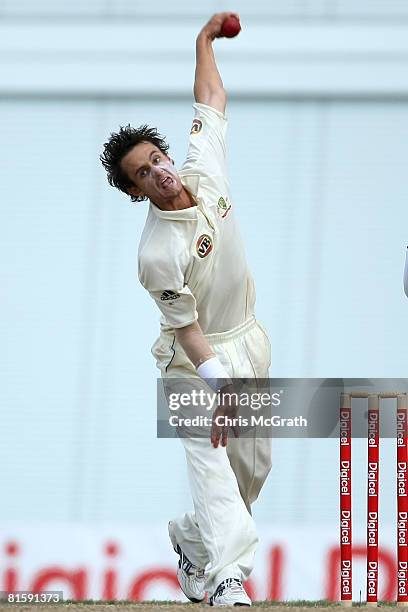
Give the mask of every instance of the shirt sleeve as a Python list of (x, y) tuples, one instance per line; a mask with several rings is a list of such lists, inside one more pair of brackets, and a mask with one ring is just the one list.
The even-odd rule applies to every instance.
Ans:
[(139, 278), (141, 283), (156, 303), (169, 326), (176, 328), (184, 327), (196, 321), (198, 317), (196, 306), (196, 300), (188, 287), (184, 283), (184, 272), (180, 263), (175, 259), (170, 259), (166, 261), (159, 259), (147, 260), (142, 257), (139, 260)]
[(226, 159), (226, 141), (227, 119), (225, 115), (219, 111), (207, 105), (196, 102), (193, 106), (195, 110), (195, 115), (190, 134), (186, 161), (180, 171), (197, 171), (212, 176), (221, 176), (225, 177), (227, 172)]
[(197, 320), (198, 316), (196, 309), (196, 300), (186, 285), (182, 290), (177, 291), (168, 289), (163, 291), (154, 292), (150, 290), (150, 295), (154, 300), (165, 318), (167, 323), (174, 328), (181, 328), (191, 324)]

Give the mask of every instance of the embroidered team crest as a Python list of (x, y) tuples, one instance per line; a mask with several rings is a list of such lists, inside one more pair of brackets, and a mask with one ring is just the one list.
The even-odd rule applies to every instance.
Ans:
[(202, 129), (202, 121), (198, 119), (194, 119), (192, 125), (191, 131), (190, 134), (197, 135)]
[(227, 203), (227, 201), (222, 197), (220, 197), (217, 206), (217, 211), (219, 215), (223, 218), (225, 218), (231, 208), (231, 205)]
[(210, 236), (206, 234), (202, 234), (198, 239), (196, 245), (196, 251), (199, 257), (202, 258), (206, 257), (211, 251), (213, 247), (212, 240)]

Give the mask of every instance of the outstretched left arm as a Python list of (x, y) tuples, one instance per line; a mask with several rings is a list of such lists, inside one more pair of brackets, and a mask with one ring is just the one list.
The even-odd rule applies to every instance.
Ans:
[(223, 113), (225, 112), (226, 102), (226, 94), (221, 77), (218, 70), (212, 45), (214, 39), (220, 36), (222, 23), (226, 17), (233, 16), (238, 17), (237, 13), (216, 13), (202, 29), (199, 34), (196, 41), (196, 66), (194, 88), (194, 94), (196, 102), (208, 105)]

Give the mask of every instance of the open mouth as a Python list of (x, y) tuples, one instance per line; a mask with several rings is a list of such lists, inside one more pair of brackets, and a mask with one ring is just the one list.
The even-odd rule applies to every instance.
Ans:
[(173, 179), (169, 177), (166, 177), (162, 182), (161, 180), (161, 185), (165, 187), (166, 187), (172, 183), (173, 181)]

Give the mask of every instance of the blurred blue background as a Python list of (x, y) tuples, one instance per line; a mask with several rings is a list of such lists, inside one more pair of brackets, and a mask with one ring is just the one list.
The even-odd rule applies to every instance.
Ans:
[[(405, 377), (408, 358), (408, 304), (401, 285), (408, 232), (408, 4), (402, 0), (253, 0), (143, 3), (127, 0), (70, 0), (2, 0), (0, 7), (0, 168), (0, 205), (1, 376), (0, 521), (161, 522), (191, 507), (182, 451), (176, 440), (156, 440), (156, 368), (149, 350), (158, 333), (158, 310), (137, 280), (137, 248), (147, 209), (146, 203), (136, 205), (108, 185), (98, 157), (110, 133), (121, 125), (150, 123), (166, 136), (178, 168), (183, 164), (193, 113), (194, 44), (197, 33), (214, 12), (229, 10), (240, 13), (243, 30), (237, 39), (215, 41), (215, 51), (229, 99), (228, 155), (231, 190), (257, 288), (257, 315), (269, 330), (273, 351), (273, 377)], [(337, 515), (337, 444), (323, 440), (279, 440), (274, 445), (274, 469), (254, 514), (258, 520), (272, 524), (336, 522)], [(384, 478), (393, 483), (392, 451), (384, 452)], [(392, 522), (391, 496), (382, 506), (386, 523)], [(362, 496), (365, 479), (354, 480)]]

